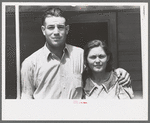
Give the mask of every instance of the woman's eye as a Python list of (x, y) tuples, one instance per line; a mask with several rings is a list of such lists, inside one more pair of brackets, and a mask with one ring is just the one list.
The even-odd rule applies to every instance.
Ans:
[(107, 56), (105, 55), (100, 55), (99, 58), (105, 58)]
[(89, 58), (94, 59), (96, 58), (96, 56), (92, 56)]

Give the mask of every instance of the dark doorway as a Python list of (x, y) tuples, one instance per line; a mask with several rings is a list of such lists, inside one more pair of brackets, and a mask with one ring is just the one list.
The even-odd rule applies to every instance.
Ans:
[(95, 23), (76, 23), (70, 24), (70, 29), (69, 33), (67, 37), (67, 43), (70, 44), (80, 47), (82, 47), (83, 48), (87, 42), (95, 39), (98, 39), (106, 41), (107, 44), (108, 42), (108, 23), (106, 22), (97, 22)]

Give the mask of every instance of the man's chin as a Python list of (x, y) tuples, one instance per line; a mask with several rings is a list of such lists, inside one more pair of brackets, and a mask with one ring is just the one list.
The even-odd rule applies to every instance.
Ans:
[(65, 43), (55, 42), (54, 41), (53, 46), (58, 47), (64, 47), (65, 45)]

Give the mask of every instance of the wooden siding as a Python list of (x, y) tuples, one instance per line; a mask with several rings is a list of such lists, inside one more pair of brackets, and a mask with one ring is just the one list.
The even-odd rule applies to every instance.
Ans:
[(141, 41), (140, 24), (140, 13), (136, 12), (119, 12), (117, 13), (118, 29), (117, 27), (118, 31), (118, 66), (123, 68), (127, 70), (130, 73), (132, 82), (133, 88), (135, 91), (142, 91), (142, 72), (141, 55)]
[(38, 13), (20, 13), (20, 35), (21, 33), (20, 39), (20, 43), (21, 57), (20, 55), (21, 63), (22, 63), (25, 58), (26, 58), (34, 52), (43, 46), (45, 42), (45, 39), (42, 33), (41, 28), (41, 23), (40, 19), (37, 19), (40, 14), (41, 13), (36, 14)]

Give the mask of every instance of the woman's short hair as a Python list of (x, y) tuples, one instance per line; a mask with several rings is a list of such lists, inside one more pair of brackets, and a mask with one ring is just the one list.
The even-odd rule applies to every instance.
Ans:
[(64, 17), (65, 18), (63, 14), (63, 11), (61, 9), (57, 8), (50, 8), (46, 10), (42, 16), (42, 25), (44, 25), (45, 19), (46, 17), (51, 16), (60, 17)]
[(82, 77), (83, 81), (85, 81), (87, 75), (88, 77), (91, 73), (91, 71), (88, 65), (87, 61), (87, 57), (91, 49), (95, 47), (100, 47), (98, 46), (102, 47), (105, 52), (108, 57), (109, 55), (109, 59), (107, 63), (106, 70), (108, 72), (112, 71), (113, 69), (112, 65), (113, 57), (112, 59), (112, 54), (107, 45), (106, 42), (99, 40), (94, 40), (90, 41), (85, 45), (84, 50), (84, 64), (85, 68), (83, 72)]

